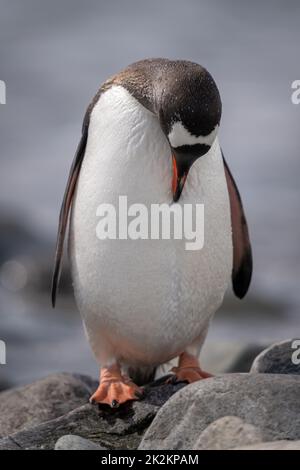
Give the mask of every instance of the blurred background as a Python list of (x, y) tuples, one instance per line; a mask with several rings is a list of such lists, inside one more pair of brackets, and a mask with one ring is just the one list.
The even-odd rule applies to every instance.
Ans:
[(230, 292), (223, 307), (216, 316), (205, 346), (203, 365), (215, 371), (244, 368), (231, 362), (246, 349), (255, 351), (275, 341), (299, 336), (300, 270), (299, 172), (300, 168), (300, 107), (291, 103), (291, 82), (300, 78), (299, 57), (300, 31), (300, 3), (296, 0), (241, 2), (237, 0), (163, 0), (141, 1), (63, 0), (50, 2), (34, 0), (0, 0), (0, 79), (7, 83), (7, 103), (0, 106), (0, 337), (7, 344), (7, 366), (0, 365), (0, 389), (27, 382), (55, 371), (74, 371), (97, 375), (97, 367), (84, 336), (79, 315), (73, 300), (71, 284), (65, 269), (57, 308), (53, 311), (50, 305), (50, 283), (58, 214), (68, 172), (79, 137), (85, 108), (101, 83), (109, 76), (133, 61), (148, 57), (163, 57), (187, 59), (201, 63), (211, 72), (219, 87), (223, 103), (221, 141), (225, 155), (242, 194), (251, 234), (254, 258), (254, 276), (250, 292), (244, 301), (235, 300)]

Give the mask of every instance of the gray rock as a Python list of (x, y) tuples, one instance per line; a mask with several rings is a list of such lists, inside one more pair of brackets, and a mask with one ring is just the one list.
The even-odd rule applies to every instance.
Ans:
[[(161, 407), (174, 393), (182, 388), (185, 384), (165, 384), (165, 378), (158, 381), (145, 387), (145, 396), (143, 400), (128, 403), (114, 410), (106, 406), (102, 407), (85, 404), (55, 419), (49, 420), (51, 413), (47, 414), (47, 421), (34, 427), (24, 429), (19, 432), (12, 434), (7, 438), (0, 440), (0, 449), (54, 449), (57, 440), (63, 436), (69, 434), (79, 435), (83, 438), (90, 440), (99, 445), (111, 449), (137, 449), (144, 433)], [(62, 407), (64, 401), (69, 398), (64, 394), (55, 396), (56, 402)], [(72, 395), (71, 386), (68, 394)], [(75, 384), (78, 379), (74, 378)]]
[(27, 429), (49, 420), (52, 420), (67, 413), (75, 408), (88, 402), (91, 392), (95, 388), (97, 383), (92, 381), (89, 377), (79, 376), (61, 373), (49, 376), (32, 384), (19, 388), (6, 391), (0, 393), (0, 437), (4, 437), (21, 430)]
[(235, 448), (231, 450), (300, 450), (300, 440), (293, 441), (283, 440), (278, 440), (280, 441), (267, 442), (246, 446)]
[(55, 445), (55, 450), (105, 450), (105, 448), (100, 446), (89, 440), (88, 440), (76, 435), (67, 435), (63, 436), (59, 439), (58, 440)]
[(253, 425), (245, 423), (244, 421), (237, 417), (233, 416), (227, 416), (219, 419), (210, 424), (202, 433), (195, 445), (194, 450), (213, 450), (230, 449), (238, 446), (247, 445), (258, 443), (263, 441), (263, 437), (261, 431)]
[(3, 450), (21, 450), (21, 449), (18, 444), (17, 444), (9, 437), (1, 439), (0, 440), (0, 451)]
[(287, 439), (300, 439), (300, 376), (253, 374), (229, 374), (227, 375), (204, 380), (190, 385), (181, 390), (164, 405), (158, 413), (152, 424), (146, 432), (139, 448), (144, 449), (193, 449), (201, 433), (214, 421), (222, 417), (235, 415), (244, 421), (260, 429), (263, 435), (267, 434), (270, 440)]
[(300, 360), (300, 354), (296, 350), (296, 346), (299, 352), (300, 346), (300, 342), (298, 339), (298, 347), (295, 340), (287, 340), (272, 345), (268, 348), (261, 352), (255, 359), (251, 368), (251, 373), (287, 374), (293, 374), (300, 375), (300, 364), (293, 363), (293, 353)]

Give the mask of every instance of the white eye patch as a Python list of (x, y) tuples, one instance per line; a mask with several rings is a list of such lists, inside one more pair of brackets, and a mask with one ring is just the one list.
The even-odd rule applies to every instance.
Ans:
[(206, 145), (211, 146), (214, 141), (218, 131), (219, 126), (217, 124), (215, 127), (211, 132), (211, 133), (205, 136), (195, 136), (190, 133), (184, 126), (180, 121), (176, 121), (173, 125), (171, 130), (168, 135), (168, 139), (172, 147), (175, 148), (180, 146), (189, 145), (202, 144)]

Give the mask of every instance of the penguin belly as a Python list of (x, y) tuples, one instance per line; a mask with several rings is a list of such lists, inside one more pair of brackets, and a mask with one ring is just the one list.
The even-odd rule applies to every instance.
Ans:
[(142, 106), (122, 86), (114, 86), (100, 96), (91, 114), (86, 151), (77, 185), (70, 221), (69, 250), (73, 283), (76, 301), (83, 320), (91, 347), (98, 361), (103, 365), (116, 361), (134, 366), (154, 366), (172, 359), (204, 335), (210, 319), (220, 305), (231, 278), (232, 264), (232, 242), (229, 199), (220, 149), (217, 138), (208, 154), (198, 159), (191, 168), (181, 198), (177, 204), (204, 204), (204, 247), (200, 250), (190, 251), (186, 249), (186, 239), (111, 239), (99, 240), (96, 232), (99, 221), (98, 210), (100, 204), (109, 204), (118, 209), (120, 196), (126, 196), (128, 207), (136, 203), (145, 205), (150, 212), (152, 204), (172, 204), (172, 163), (170, 147), (156, 117)]

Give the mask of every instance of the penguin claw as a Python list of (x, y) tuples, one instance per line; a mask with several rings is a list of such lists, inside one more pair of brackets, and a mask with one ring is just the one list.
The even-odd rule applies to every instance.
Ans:
[(168, 384), (174, 385), (179, 382), (178, 381), (178, 380), (175, 374), (171, 374), (173, 375), (167, 379), (165, 383)]
[(142, 388), (138, 388), (135, 392), (135, 394), (138, 399), (142, 399), (144, 397), (145, 393), (144, 389)]

